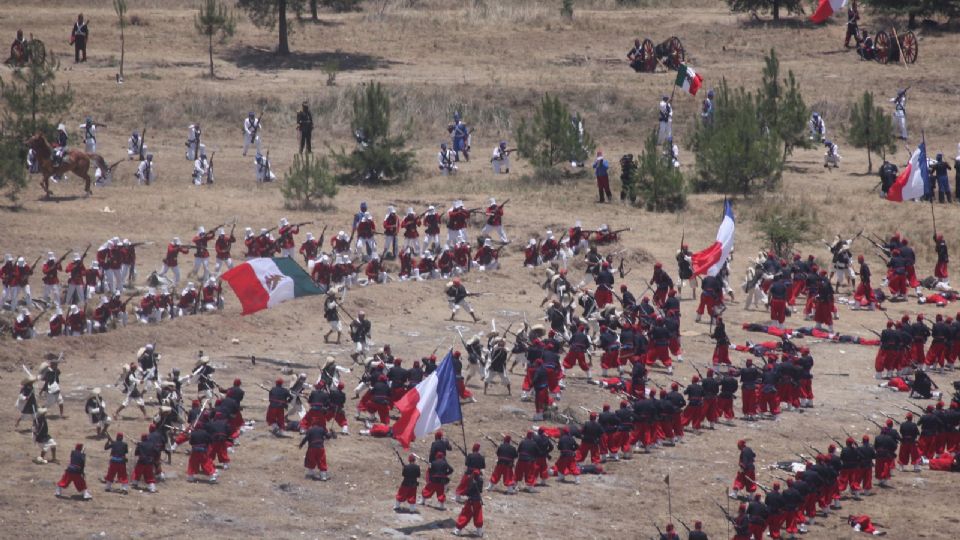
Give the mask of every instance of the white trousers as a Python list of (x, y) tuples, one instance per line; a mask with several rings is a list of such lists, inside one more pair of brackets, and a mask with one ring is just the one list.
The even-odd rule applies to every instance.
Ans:
[(505, 233), (504, 229), (502, 225), (494, 226), (487, 224), (485, 224), (481, 231), (481, 235), (489, 236), (490, 231), (495, 231), (497, 232), (501, 242), (506, 243), (509, 241)]

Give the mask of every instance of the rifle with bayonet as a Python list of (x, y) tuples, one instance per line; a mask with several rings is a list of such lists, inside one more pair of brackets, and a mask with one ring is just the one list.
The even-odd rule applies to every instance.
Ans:
[(145, 139), (146, 127), (145, 125), (141, 133), (138, 152), (139, 156), (139, 161), (145, 161), (144, 149)]

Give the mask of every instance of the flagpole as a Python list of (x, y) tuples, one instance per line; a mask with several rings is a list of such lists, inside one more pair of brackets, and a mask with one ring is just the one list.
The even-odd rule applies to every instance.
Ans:
[(672, 492), (670, 480), (670, 468), (668, 468), (668, 474), (666, 478), (668, 497), (668, 508), (669, 522), (673, 524), (672, 509)]

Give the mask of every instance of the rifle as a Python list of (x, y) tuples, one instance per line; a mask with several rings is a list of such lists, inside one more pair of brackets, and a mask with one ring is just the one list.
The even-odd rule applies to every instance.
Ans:
[(495, 441), (488, 435), (484, 433), (481, 432), (481, 435), (492, 444), (495, 448), (499, 448), (499, 444)]
[(465, 457), (468, 455), (467, 451), (456, 442), (451, 440), (450, 442), (458, 449), (462, 452)]
[(139, 143), (139, 160), (143, 162), (145, 158), (144, 153), (144, 142), (145, 140), (146, 126), (144, 126), (141, 135)]
[(269, 156), (270, 152), (268, 149), (264, 162), (264, 167), (266, 172), (264, 177), (264, 181), (270, 181), (271, 174), (271, 170)]
[(735, 525), (736, 523), (735, 519), (732, 517), (724, 507), (715, 501), (714, 502), (718, 507), (721, 511), (725, 518), (731, 523)]
[(869, 328), (866, 326), (862, 324), (860, 324), (861, 327), (874, 334), (879, 338), (881, 337), (881, 334), (878, 332), (874, 330)]
[(883, 429), (883, 426), (882, 426), (878, 423), (869, 417), (863, 414), (860, 415), (866, 420), (874, 424), (877, 428), (882, 429)]
[(691, 532), (691, 528), (681, 519), (677, 518), (677, 521), (689, 532)]
[(900, 425), (900, 421), (882, 411), (880, 411), (885, 417), (893, 421), (896, 425)]
[(398, 459), (402, 467), (406, 466), (399, 452), (396, 448), (393, 448), (394, 452)]
[(351, 320), (351, 321), (356, 320), (354, 316), (347, 311), (342, 305), (340, 302), (335, 302), (338, 308), (342, 310), (344, 314), (348, 316)]
[(36, 260), (28, 267), (30, 270), (31, 275), (36, 266), (43, 256), (41, 255), (42, 256), (38, 256)]
[(81, 255), (81, 262), (84, 260), (88, 253), (90, 248), (91, 248), (92, 244), (88, 243), (88, 245), (85, 249), (83, 253)]
[(309, 225), (314, 223), (314, 221), (305, 221), (307, 222), (302, 222), (293, 224), (293, 227), (298, 227), (306, 225)]
[(662, 531), (656, 523), (652, 523), (653, 525), (656, 529), (660, 538), (663, 538), (664, 536), (663, 532)]
[(234, 233), (237, 222), (236, 217), (231, 227), (230, 233), (229, 237), (232, 238), (234, 237)]
[(696, 363), (692, 362), (691, 363), (691, 364), (694, 368), (696, 371), (697, 375), (703, 378), (703, 376), (698, 367)]
[(62, 263), (65, 259), (71, 252), (73, 250), (67, 250), (64, 254), (64, 255), (59, 258), (56, 263), (58, 265)]
[(327, 230), (328, 226), (324, 225), (320, 236), (318, 242), (319, 249), (322, 251), (323, 250), (325, 234)]
[(611, 231), (610, 234), (612, 235), (616, 235), (622, 232), (629, 231), (633, 230), (629, 227), (626, 228), (620, 229)]
[(217, 151), (213, 151), (208, 161), (208, 166), (206, 174), (207, 182), (208, 184), (213, 183), (212, 177), (213, 163), (213, 159)]

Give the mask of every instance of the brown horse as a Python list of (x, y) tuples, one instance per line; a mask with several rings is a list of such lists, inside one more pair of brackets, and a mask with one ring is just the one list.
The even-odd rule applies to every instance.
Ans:
[(88, 173), (91, 161), (95, 160), (105, 175), (109, 172), (109, 168), (100, 154), (88, 153), (74, 149), (69, 150), (65, 153), (64, 158), (59, 166), (54, 165), (52, 148), (42, 134), (38, 132), (25, 142), (26, 146), (34, 151), (42, 178), (40, 184), (48, 199), (52, 194), (49, 188), (49, 180), (51, 176), (73, 173), (85, 180), (85, 191), (86, 195), (92, 195), (90, 175)]

